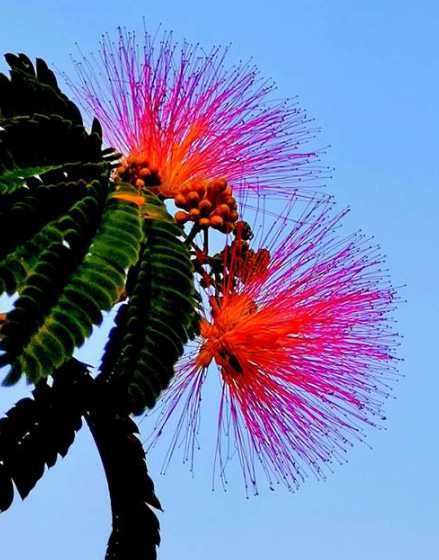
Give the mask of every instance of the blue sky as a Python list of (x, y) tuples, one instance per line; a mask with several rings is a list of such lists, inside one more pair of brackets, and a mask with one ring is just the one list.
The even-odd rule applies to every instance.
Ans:
[[(437, 223), (438, 192), (439, 68), (438, 44), (439, 4), (430, 1), (372, 0), (368, 2), (225, 0), (215, 3), (196, 0), (159, 2), (42, 0), (38, 2), (3, 2), (0, 52), (19, 51), (42, 57), (65, 72), (72, 70), (68, 56), (77, 41), (84, 51), (95, 49), (100, 32), (113, 31), (120, 24), (140, 31), (144, 15), (149, 28), (155, 29), (160, 22), (177, 36), (205, 44), (232, 43), (232, 59), (253, 57), (263, 73), (275, 79), (281, 96), (297, 95), (322, 128), (321, 145), (332, 144), (326, 159), (336, 169), (328, 187), (342, 206), (351, 205), (347, 228), (361, 228), (375, 235), (384, 250), (395, 285), (408, 284), (401, 292), (406, 302), (397, 314), (403, 339), (403, 378), (395, 391), (396, 399), (387, 402), (387, 430), (369, 432), (369, 446), (358, 446), (351, 451), (348, 462), (323, 482), (308, 481), (296, 495), (280, 490), (246, 500), (238, 484), (228, 493), (210, 491), (210, 461), (201, 461), (194, 479), (181, 464), (176, 464), (165, 477), (159, 476), (160, 460), (152, 455), (148, 463), (166, 512), (161, 517), (163, 541), (159, 559), (243, 559), (289, 558), (342, 560), (435, 558), (439, 546), (438, 481), (439, 464), (437, 402), (439, 383), (436, 349), (439, 341), (437, 283), (439, 269)], [(50, 560), (54, 558), (92, 560), (103, 557), (110, 526), (110, 510), (101, 466), (87, 430), (81, 431), (67, 459), (57, 463), (23, 504), (18, 498), (11, 509), (0, 517), (0, 558)], [(23, 384), (12, 389), (0, 389), (0, 413), (6, 410), (29, 389)], [(101, 332), (82, 356), (95, 363)]]

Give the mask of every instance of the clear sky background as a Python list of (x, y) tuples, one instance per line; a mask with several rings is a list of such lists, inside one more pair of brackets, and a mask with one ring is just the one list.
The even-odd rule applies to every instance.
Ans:
[[(408, 300), (397, 314), (403, 339), (404, 377), (395, 391), (397, 399), (387, 402), (387, 430), (369, 432), (370, 447), (358, 446), (351, 451), (349, 460), (324, 482), (308, 481), (296, 495), (280, 489), (246, 501), (239, 483), (227, 493), (210, 491), (210, 460), (201, 460), (195, 478), (178, 462), (165, 477), (159, 476), (160, 460), (152, 455), (148, 463), (166, 513), (160, 515), (163, 541), (159, 559), (221, 560), (226, 559), (381, 560), (436, 559), (439, 550), (438, 347), (438, 228), (439, 34), (439, 5), (436, 1), (376, 0), (361, 2), (334, 0), (222, 0), (218, 3), (199, 0), (152, 2), (101, 0), (49, 0), (12, 2), (1, 0), (0, 52), (19, 51), (42, 57), (62, 70), (71, 71), (69, 56), (76, 40), (84, 51), (95, 49), (100, 32), (113, 32), (118, 24), (141, 31), (143, 15), (152, 31), (161, 23), (177, 35), (208, 46), (214, 43), (232, 43), (232, 60), (253, 56), (263, 73), (274, 78), (283, 97), (297, 95), (322, 128), (321, 145), (332, 144), (326, 159), (336, 170), (327, 187), (342, 205), (352, 206), (347, 229), (361, 228), (375, 235), (385, 252), (395, 285), (407, 284), (401, 295)], [(47, 473), (25, 503), (17, 498), (11, 509), (0, 517), (0, 558), (11, 560), (96, 560), (103, 557), (110, 526), (110, 508), (101, 465), (86, 428), (79, 435), (68, 456)], [(14, 388), (0, 388), (0, 412), (5, 411), (29, 389), (23, 384)], [(95, 364), (100, 334), (81, 356)], [(141, 426), (148, 433), (148, 419)]]

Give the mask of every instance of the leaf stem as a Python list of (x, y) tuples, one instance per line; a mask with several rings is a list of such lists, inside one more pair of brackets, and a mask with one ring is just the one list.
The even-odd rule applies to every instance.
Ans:
[(191, 230), (185, 240), (185, 245), (188, 246), (190, 245), (197, 234), (198, 234), (199, 230), (199, 226), (196, 224), (194, 224)]
[(209, 248), (208, 229), (206, 228), (203, 233), (204, 237), (203, 238), (203, 251), (205, 256), (208, 257)]

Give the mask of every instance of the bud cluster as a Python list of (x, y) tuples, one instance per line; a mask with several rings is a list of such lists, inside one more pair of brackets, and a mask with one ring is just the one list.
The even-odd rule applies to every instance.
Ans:
[(156, 194), (159, 194), (161, 181), (157, 171), (149, 165), (149, 163), (141, 153), (137, 155), (130, 155), (122, 160), (120, 164), (114, 172), (113, 178), (117, 182), (125, 182), (131, 184), (140, 190), (145, 187), (146, 187)]
[(237, 204), (235, 199), (232, 193), (232, 189), (225, 179), (218, 179), (210, 181), (201, 181), (188, 185), (183, 186), (179, 192), (174, 198), (175, 203), (177, 207), (182, 209), (175, 214), (176, 223), (183, 224), (191, 220), (201, 228), (211, 227), (225, 233), (230, 233), (234, 228), (235, 224), (238, 219)]

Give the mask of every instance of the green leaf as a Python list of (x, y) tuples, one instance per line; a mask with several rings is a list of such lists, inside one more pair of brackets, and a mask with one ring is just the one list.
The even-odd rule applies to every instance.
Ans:
[[(124, 353), (127, 348), (140, 349), (140, 361), (119, 400), (125, 401), (129, 393), (152, 406), (157, 387), (164, 387), (172, 369), (170, 362), (181, 350), (187, 331), (167, 325), (154, 316), (169, 304), (188, 315), (192, 313), (192, 286), (186, 277), (190, 272), (185, 253), (179, 246), (179, 234), (161, 202), (147, 193), (139, 193), (128, 185), (114, 186), (110, 179), (112, 166), (119, 156), (110, 148), (102, 151), (102, 129), (95, 119), (89, 132), (84, 129), (79, 109), (60, 91), (53, 73), (40, 58), (34, 64), (24, 55), (7, 54), (6, 59), (11, 69), (10, 78), (0, 73), (0, 293), (18, 294), (13, 307), (0, 322), (0, 366), (10, 365), (4, 384), (16, 383), (24, 372), (36, 385), (33, 398), (20, 401), (0, 422), (0, 510), (8, 509), (12, 502), (15, 488), (24, 499), (45, 471), (54, 464), (58, 455), (65, 456), (81, 424), (81, 414), (86, 416), (103, 460), (109, 483), (113, 513), (113, 529), (107, 552), (107, 559), (155, 557), (160, 538), (158, 521), (150, 507), (161, 507), (147, 472), (143, 450), (127, 410), (120, 415), (120, 403), (113, 407), (116, 385), (109, 386), (102, 375), (98, 384), (88, 374), (84, 366), (70, 357), (102, 320), (102, 313), (110, 309), (124, 295), (126, 275), (130, 269), (131, 294), (130, 303), (142, 307), (144, 267), (153, 275), (154, 258), (168, 266), (182, 269), (174, 276), (181, 279), (182, 290), (147, 281), (150, 328), (144, 334), (140, 320), (140, 337), (146, 344), (129, 342), (134, 324), (128, 317), (128, 330), (123, 332)], [(146, 250), (145, 231), (154, 246), (154, 224), (161, 222), (167, 222), (167, 233), (156, 256)], [(149, 354), (148, 348), (160, 343), (169, 356), (159, 361)], [(54, 384), (50, 388), (44, 379), (53, 375)], [(190, 331), (193, 320), (182, 319)], [(145, 375), (145, 368), (150, 368), (151, 377)], [(168, 242), (176, 247), (167, 252)]]
[[(0, 260), (0, 294), (4, 291), (11, 295), (24, 286), (31, 272), (39, 272), (45, 277), (53, 280), (53, 285), (49, 287), (55, 291), (60, 279), (60, 275), (57, 271), (57, 262), (53, 263), (53, 251), (58, 247), (66, 243), (79, 255), (86, 250), (99, 223), (104, 206), (105, 201), (106, 183), (95, 181), (86, 186), (81, 183), (75, 186), (75, 198), (81, 197), (61, 218), (51, 221), (29, 240), (19, 245), (2, 260)], [(67, 274), (67, 268), (64, 263), (58, 263), (58, 268), (61, 267)], [(65, 253), (65, 249), (59, 249)], [(75, 264), (71, 257), (70, 261)]]
[(59, 455), (64, 457), (82, 424), (81, 417), (85, 412), (93, 379), (89, 375), (85, 366), (76, 360), (72, 359), (56, 372), (52, 388), (42, 382), (33, 392), (33, 398), (23, 398), (0, 421), (0, 511), (5, 511), (12, 504), (14, 493), (14, 485), (22, 499), (26, 498), (43, 474), (46, 466), (50, 468), (54, 465)]
[(35, 67), (24, 54), (15, 55), (7, 54), (6, 59), (11, 69), (10, 78), (0, 73), (0, 259), (19, 245), (29, 240), (48, 223), (66, 212), (80, 197), (81, 185), (87, 184), (96, 179), (108, 181), (111, 170), (111, 163), (119, 156), (110, 149), (102, 150), (102, 131), (98, 121), (94, 121), (90, 133), (85, 130), (79, 110), (60, 90), (53, 73), (42, 60), (37, 59)]
[(113, 388), (121, 406), (126, 406), (129, 411), (139, 414), (147, 407), (153, 407), (161, 391), (167, 387), (174, 373), (174, 364), (183, 352), (183, 346), (195, 332), (194, 325), (197, 307), (193, 282), (193, 272), (188, 250), (181, 238), (181, 231), (167, 213), (163, 203), (152, 195), (146, 195), (146, 200), (140, 211), (145, 212), (145, 206), (153, 205), (157, 216), (163, 215), (165, 219), (153, 219), (148, 215), (144, 222), (145, 239), (137, 264), (129, 270), (127, 282), (128, 301), (119, 308), (115, 321), (117, 325), (112, 329), (103, 357), (100, 376)]
[(70, 120), (74, 123), (82, 124), (82, 119), (78, 108), (60, 91), (54, 74), (42, 59), (36, 59), (35, 67), (29, 58), (23, 54), (16, 55), (9, 53), (4, 56), (11, 70), (10, 78), (0, 73), (0, 117), (7, 118), (19, 115), (31, 115), (36, 113), (45, 114), (54, 113)]
[(0, 173), (0, 194), (11, 193), (18, 188), (23, 187), (27, 178), (43, 175), (48, 172), (61, 169), (63, 165), (50, 165), (46, 166), (23, 168), (4, 169), (2, 173)]
[[(96, 218), (99, 206), (95, 204), (101, 194), (100, 185), (95, 183), (94, 196), (89, 195), (77, 203), (69, 214), (76, 214), (76, 222), (72, 225), (64, 218), (52, 225), (53, 231), (58, 231), (61, 236), (77, 228), (79, 237), (68, 245), (55, 241), (37, 255), (22, 260), (20, 295), (0, 330), (3, 337), (0, 346), (5, 352), (4, 363), (9, 362), (13, 367), (15, 379), (18, 371), (23, 371), (33, 383), (46, 377), (68, 360), (74, 348), (80, 346), (91, 332), (94, 325), (102, 323), (102, 312), (110, 310), (119, 299), (124, 289), (126, 270), (137, 261), (143, 237), (142, 222), (138, 205), (108, 197), (105, 204), (99, 228), (90, 225)], [(23, 262), (33, 271), (23, 279), (25, 267)], [(82, 229), (89, 226), (89, 235), (85, 236)], [(51, 274), (43, 274), (41, 270), (45, 270)], [(69, 326), (66, 333), (65, 323)]]

